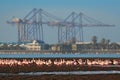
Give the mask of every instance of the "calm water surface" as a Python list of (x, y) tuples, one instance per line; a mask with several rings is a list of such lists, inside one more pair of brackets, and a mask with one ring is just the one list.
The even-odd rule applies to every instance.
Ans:
[(10, 73), (0, 73), (0, 75), (4, 76), (13, 75), (47, 75), (45, 74), (50, 75), (52, 75), (50, 74), (55, 75), (70, 75), (68, 74), (77, 75), (81, 75), (85, 74), (83, 75), (92, 74), (120, 74), (120, 71), (72, 71), (70, 72), (37, 72), (23, 73), (16, 73), (18, 74)]
[(36, 53), (30, 53), (22, 54), (18, 53), (20, 54), (14, 54), (16, 53), (12, 54), (4, 53), (6, 54), (0, 54), (0, 58), (120, 58), (120, 53), (116, 54), (117, 53), (114, 53), (110, 54), (112, 53), (108, 54), (109, 53), (105, 54), (106, 53), (102, 54), (104, 53), (99, 54), (101, 53), (97, 54), (92, 53), (94, 54), (90, 53), (91, 54), (86, 53), (84, 53), (80, 54), (82, 53), (78, 54), (80, 53), (70, 54), (65, 54), (59, 53), (60, 54), (55, 53), (57, 54), (52, 53), (54, 54), (50, 53), (51, 54), (47, 53), (46, 54), (38, 53), (40, 54)]

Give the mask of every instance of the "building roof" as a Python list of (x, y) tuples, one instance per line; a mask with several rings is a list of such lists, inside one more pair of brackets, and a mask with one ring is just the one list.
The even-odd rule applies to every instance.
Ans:
[(36, 40), (36, 42), (38, 42), (40, 44), (44, 44), (45, 42), (41, 40)]

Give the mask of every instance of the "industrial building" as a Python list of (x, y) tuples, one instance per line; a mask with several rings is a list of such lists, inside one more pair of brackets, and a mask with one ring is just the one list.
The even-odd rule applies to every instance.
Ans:
[(45, 43), (42, 41), (33, 40), (32, 43), (29, 43), (25, 44), (25, 46), (26, 50), (37, 51), (45, 50), (44, 49)]

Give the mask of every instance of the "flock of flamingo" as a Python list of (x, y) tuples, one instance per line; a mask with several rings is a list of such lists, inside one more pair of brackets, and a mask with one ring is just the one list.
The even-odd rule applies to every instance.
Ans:
[(84, 59), (53, 59), (55, 60), (47, 59), (48, 60), (40, 59), (30, 59), (32, 60), (28, 59), (24, 59), (20, 60), (14, 59), (0, 59), (0, 66), (8, 65), (11, 66), (18, 65), (18, 66), (22, 65), (26, 65), (33, 64), (33, 63), (37, 65), (37, 66), (41, 66), (44, 65), (49, 66), (53, 65), (58, 66), (67, 65), (65, 66), (70, 65), (72, 66), (73, 64), (74, 66), (77, 65), (89, 65), (87, 66), (97, 65), (101, 66), (108, 65), (120, 65), (120, 60), (116, 59), (111, 59), (113, 60), (107, 59), (102, 59), (104, 60), (100, 59), (93, 59), (95, 60), (88, 59), (82, 60)]

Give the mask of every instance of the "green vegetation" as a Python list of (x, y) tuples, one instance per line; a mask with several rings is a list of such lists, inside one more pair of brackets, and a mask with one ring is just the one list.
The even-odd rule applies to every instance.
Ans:
[(109, 39), (104, 39), (106, 38), (101, 39), (100, 43), (99, 41), (98, 43), (97, 38), (98, 37), (94, 36), (92, 38), (92, 44), (89, 45), (91, 45), (91, 49), (120, 49), (120, 45), (114, 42), (112, 43), (111, 44)]

